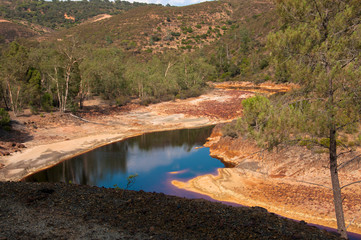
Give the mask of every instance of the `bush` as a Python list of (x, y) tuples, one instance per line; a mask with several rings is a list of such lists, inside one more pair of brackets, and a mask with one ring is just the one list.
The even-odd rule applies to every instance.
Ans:
[(116, 105), (119, 106), (123, 106), (130, 102), (130, 98), (127, 96), (120, 96), (116, 98)]
[(52, 97), (49, 93), (45, 93), (41, 98), (41, 106), (44, 111), (49, 112), (51, 111), (52, 105)]
[(250, 127), (258, 129), (263, 128), (267, 123), (269, 113), (271, 108), (271, 104), (268, 98), (265, 97), (260, 95), (256, 95), (256, 96), (246, 99), (242, 102), (243, 108), (243, 115), (242, 120)]
[(171, 34), (172, 36), (177, 37), (181, 36), (181, 33), (179, 32), (171, 32)]
[(269, 63), (267, 59), (263, 59), (260, 61), (259, 68), (262, 70), (269, 66)]
[(3, 128), (10, 125), (10, 118), (9, 114), (5, 109), (1, 108), (0, 108), (0, 126)]
[(160, 41), (161, 39), (159, 36), (155, 35), (151, 36), (151, 39), (150, 40), (154, 42)]
[(222, 132), (224, 136), (228, 136), (234, 139), (239, 137), (239, 132), (237, 128), (236, 127), (236, 123), (234, 122), (226, 124), (222, 128)]
[(160, 101), (155, 98), (156, 97), (151, 96), (147, 96), (142, 98), (141, 97), (141, 101), (140, 104), (144, 106), (149, 106), (147, 105), (157, 103)]

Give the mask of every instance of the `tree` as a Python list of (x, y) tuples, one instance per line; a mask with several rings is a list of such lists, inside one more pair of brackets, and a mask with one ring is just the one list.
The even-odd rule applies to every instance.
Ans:
[(338, 232), (347, 239), (342, 203), (341, 188), (337, 171), (344, 165), (338, 162), (340, 156), (344, 156), (352, 152), (338, 137), (347, 130), (349, 135), (356, 132), (361, 113), (361, 88), (360, 84), (361, 74), (361, 17), (361, 6), (357, 0), (339, 0), (335, 1), (327, 0), (278, 0), (277, 5), (281, 20), (281, 29), (275, 33), (269, 35), (267, 44), (270, 51), (272, 60), (277, 72), (276, 77), (280, 76), (285, 81), (297, 83), (300, 87), (278, 100), (270, 103), (261, 100), (259, 104), (270, 104), (270, 106), (263, 109), (250, 107), (249, 111), (264, 112), (267, 116), (254, 114), (256, 120), (261, 117), (262, 121), (256, 123), (246, 119), (240, 120), (239, 125), (255, 138), (271, 147), (284, 143), (296, 142), (301, 139), (308, 141), (315, 145), (328, 149), (329, 155), (329, 164)]
[[(71, 38), (66, 38), (59, 42), (57, 50), (58, 58), (60, 61), (60, 66), (54, 65), (53, 79), (56, 83), (56, 87), (58, 96), (59, 104), (59, 108), (61, 112), (65, 112), (67, 107), (69, 95), (71, 95), (71, 101), (74, 101), (74, 99), (77, 95), (79, 91), (79, 86), (82, 86), (81, 82), (81, 78), (79, 70), (79, 66), (83, 59), (82, 52), (79, 42), (75, 37), (69, 37)], [(62, 75), (59, 78), (59, 73)]]
[(124, 72), (124, 68), (121, 63), (125, 61), (124, 60), (123, 53), (118, 49), (110, 48), (112, 49), (100, 48), (89, 51), (86, 57), (80, 66), (82, 74), (81, 91), (78, 93), (83, 95), (83, 97), (90, 93), (102, 96), (105, 99), (111, 99), (113, 100), (118, 98), (120, 99), (124, 97), (128, 92), (129, 94), (128, 84), (123, 76)]
[[(16, 42), (12, 42), (7, 49), (2, 57), (0, 61), (0, 78), (4, 83), (6, 87), (6, 94), (9, 100), (12, 110), (16, 116), (18, 114), (23, 102), (21, 98), (22, 96), (23, 89), (25, 85), (24, 81), (26, 78), (26, 74), (29, 67), (27, 62), (28, 56), (28, 51), (25, 47), (21, 45)], [(6, 103), (6, 100), (4, 95), (4, 99)]]

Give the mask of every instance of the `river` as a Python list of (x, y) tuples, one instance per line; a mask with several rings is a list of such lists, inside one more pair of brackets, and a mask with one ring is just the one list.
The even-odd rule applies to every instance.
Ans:
[[(35, 182), (59, 182), (72, 183), (104, 187), (112, 187), (127, 188), (133, 190), (142, 190), (150, 192), (161, 192), (167, 194), (183, 197), (200, 197), (201, 195), (176, 188), (171, 183), (172, 180), (180, 180), (184, 181), (200, 175), (211, 173), (215, 173), (218, 168), (224, 167), (222, 162), (209, 156), (209, 149), (202, 146), (214, 127), (203, 127), (205, 128), (176, 130), (171, 131), (150, 133), (128, 139), (104, 146), (60, 163), (50, 168), (34, 174), (24, 179), (24, 181)], [(137, 176), (133, 179), (131, 186), (127, 186), (129, 176)]]
[[(193, 198), (203, 198), (209, 200), (216, 201), (207, 196), (191, 192), (177, 188), (171, 184), (171, 180), (178, 180), (185, 181), (201, 175), (213, 173), (216, 174), (217, 168), (223, 168), (224, 164), (220, 160), (210, 157), (208, 148), (202, 147), (206, 140), (210, 135), (213, 127), (202, 127), (204, 128), (178, 130), (150, 133), (131, 138), (101, 147), (60, 163), (52, 167), (29, 176), (23, 181), (34, 182), (60, 182), (80, 184), (111, 188), (127, 188), (133, 190), (143, 190), (149, 192), (155, 192), (182, 197)], [(360, 235), (349, 232), (349, 239), (361, 239)], [(136, 176), (129, 186), (127, 186), (129, 176)], [(315, 226), (331, 231), (337, 230), (322, 226), (316, 225)], [(237, 204), (227, 203), (231, 205), (237, 206)]]

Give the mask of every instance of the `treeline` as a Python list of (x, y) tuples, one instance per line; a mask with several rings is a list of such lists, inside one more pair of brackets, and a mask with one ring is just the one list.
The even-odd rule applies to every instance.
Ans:
[(1, 106), (17, 114), (29, 107), (34, 114), (40, 110), (47, 111), (58, 109), (62, 111), (75, 111), (83, 106), (83, 102), (87, 97), (96, 95), (112, 101), (118, 105), (124, 105), (133, 98), (139, 98), (143, 104), (188, 97), (199, 95), (205, 88), (207, 79), (215, 73), (215, 67), (211, 65), (199, 54), (177, 55), (173, 53), (167, 53), (160, 55), (154, 55), (148, 59), (131, 56), (119, 49), (113, 48), (94, 48), (80, 42), (73, 36), (54, 43), (32, 43), (22, 44), (14, 41), (2, 50), (0, 64), (0, 90)]
[[(135, 7), (147, 5), (148, 4), (135, 2), (133, 3), (117, 0), (113, 1), (103, 0), (64, 1), (54, 0), (52, 2), (41, 0), (20, 0), (11, 2), (11, 4), (0, 4), (0, 16), (3, 18), (17, 20), (24, 20), (34, 24), (36, 24), (53, 29), (56, 29), (64, 27), (71, 27), (87, 19), (100, 14), (117, 14)], [(65, 15), (69, 17), (74, 17), (74, 19), (65, 17)]]

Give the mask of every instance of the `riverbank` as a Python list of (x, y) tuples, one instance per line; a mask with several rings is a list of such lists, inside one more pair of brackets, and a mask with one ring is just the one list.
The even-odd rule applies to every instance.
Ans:
[(0, 162), (0, 181), (17, 181), (33, 173), (56, 164), (67, 159), (98, 147), (128, 138), (150, 132), (207, 126), (229, 121), (241, 115), (241, 101), (255, 93), (249, 91), (237, 90), (214, 89), (208, 93), (196, 98), (167, 102), (146, 106), (142, 106), (135, 104), (130, 104), (124, 107), (110, 106), (98, 100), (87, 101), (83, 111), (79, 111), (76, 116), (69, 113), (65, 114), (59, 113), (48, 113), (37, 115), (24, 114), (17, 117), (12, 116), (14, 130), (10, 133), (1, 136), (3, 150), (7, 146), (22, 144), (24, 148), (18, 149), (10, 155), (1, 157)]
[[(274, 213), (290, 218), (330, 227), (336, 228), (336, 220), (334, 214), (333, 200), (328, 165), (327, 153), (316, 153), (311, 150), (301, 146), (293, 146), (271, 152), (261, 150), (253, 143), (248, 140), (223, 136), (221, 126), (217, 126), (206, 144), (210, 149), (211, 155), (235, 166), (234, 168), (218, 169), (218, 175), (206, 175), (195, 178), (187, 182), (173, 181), (173, 185), (186, 190), (206, 195), (218, 200), (234, 202), (247, 206), (258, 206), (263, 207)], [(348, 231), (357, 233), (361, 233), (361, 191), (359, 185), (356, 184), (343, 189), (345, 218), (349, 226)], [(361, 171), (359, 167), (360, 162), (355, 162), (342, 169), (339, 173), (342, 185), (359, 180), (361, 175)]]

